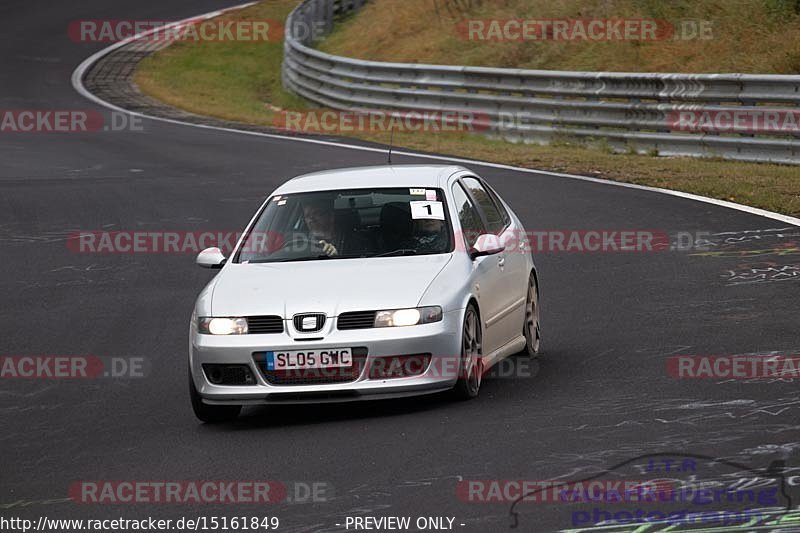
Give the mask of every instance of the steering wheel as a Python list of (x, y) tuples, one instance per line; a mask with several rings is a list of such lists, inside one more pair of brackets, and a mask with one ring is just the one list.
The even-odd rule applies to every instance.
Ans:
[(291, 247), (296, 244), (305, 244), (310, 243), (313, 247), (321, 250), (322, 248), (318, 241), (311, 239), (308, 235), (304, 234), (295, 234), (293, 238), (283, 243), (280, 248), (275, 251), (279, 252)]

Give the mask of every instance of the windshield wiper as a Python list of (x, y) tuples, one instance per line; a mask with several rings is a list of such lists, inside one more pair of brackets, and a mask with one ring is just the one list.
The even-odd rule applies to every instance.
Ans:
[(280, 262), (293, 262), (310, 261), (327, 259), (331, 259), (337, 256), (330, 256), (326, 254), (321, 254), (316, 256), (311, 256), (296, 258), (289, 258), (277, 261)]
[(331, 259), (332, 257), (325, 254), (321, 254), (317, 256), (310, 256), (297, 258), (273, 259), (264, 259), (250, 260), (249, 263), (251, 264), (264, 263), (276, 263), (300, 261), (309, 261), (327, 259)]
[(297, 262), (332, 259), (347, 259), (364, 257), (363, 255), (349, 254), (335, 255), (329, 256), (325, 254), (321, 254), (316, 256), (310, 256), (295, 258), (289, 258), (273, 260), (274, 259), (267, 259), (253, 260), (249, 261), (250, 264), (261, 263), (274, 263)]
[(415, 249), (406, 248), (402, 248), (388, 252), (383, 253), (373, 256), (374, 257), (396, 256), (409, 255), (415, 255), (419, 252)]

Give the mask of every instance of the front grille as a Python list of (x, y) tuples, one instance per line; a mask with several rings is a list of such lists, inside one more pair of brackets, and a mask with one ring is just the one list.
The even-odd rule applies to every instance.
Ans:
[(345, 383), (354, 381), (360, 377), (365, 366), (368, 351), (366, 347), (352, 348), (353, 362), (352, 367), (324, 369), (282, 370), (267, 370), (266, 357), (266, 352), (259, 352), (253, 353), (253, 360), (264, 378), (271, 385), (303, 385), (326, 384)]
[(249, 334), (269, 334), (282, 333), (284, 330), (283, 319), (279, 316), (254, 316), (250, 317), (246, 317)]
[[(294, 328), (299, 332), (305, 333), (318, 332), (323, 328), (326, 318), (325, 314), (321, 313), (306, 313), (304, 314), (298, 314), (293, 317)], [(304, 327), (304, 321), (313, 322), (309, 327)]]
[(376, 311), (360, 311), (356, 312), (349, 312), (340, 314), (337, 321), (337, 326), (339, 330), (365, 329), (374, 327), (374, 323)]

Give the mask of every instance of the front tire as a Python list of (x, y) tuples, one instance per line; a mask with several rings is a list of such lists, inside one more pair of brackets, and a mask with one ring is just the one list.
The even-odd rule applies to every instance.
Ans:
[(534, 358), (538, 356), (541, 350), (541, 337), (540, 314), (538, 285), (532, 273), (529, 280), (525, 311), (525, 322), (523, 326), (523, 332), (526, 340), (525, 353)]
[(207, 423), (219, 423), (233, 420), (239, 415), (242, 405), (234, 405), (230, 406), (224, 405), (208, 405), (203, 402), (194, 384), (191, 374), (189, 374), (189, 383), (190, 395), (192, 407), (196, 417), (200, 420)]
[(462, 334), (461, 361), (459, 371), (458, 380), (454, 388), (454, 392), (457, 398), (464, 400), (472, 399), (478, 396), (483, 374), (482, 353), (482, 334), (480, 321), (476, 307), (472, 303), (466, 309)]

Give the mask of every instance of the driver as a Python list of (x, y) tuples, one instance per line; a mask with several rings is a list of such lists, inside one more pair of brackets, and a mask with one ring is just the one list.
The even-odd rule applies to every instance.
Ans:
[(369, 247), (369, 241), (354, 230), (353, 224), (348, 225), (344, 219), (338, 219), (335, 215), (334, 202), (333, 198), (317, 197), (303, 202), (303, 214), (305, 223), (309, 233), (310, 240), (319, 246), (326, 255), (332, 257), (344, 253), (365, 253)]
[(303, 203), (303, 214), (306, 226), (309, 232), (309, 237), (320, 246), (325, 254), (329, 256), (334, 256), (338, 255), (342, 239), (336, 235), (335, 221), (333, 201), (325, 198), (317, 198)]

